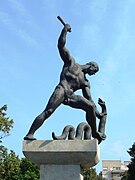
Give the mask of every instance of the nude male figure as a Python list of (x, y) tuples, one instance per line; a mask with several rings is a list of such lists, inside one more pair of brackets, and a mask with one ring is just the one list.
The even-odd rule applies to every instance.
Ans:
[[(92, 99), (90, 92), (90, 84), (88, 80), (86, 78), (86, 74), (92, 75), (96, 73), (99, 69), (99, 68), (96, 62), (91, 62), (84, 65), (79, 65), (70, 54), (66, 47), (65, 46), (66, 42), (66, 38), (67, 32), (71, 32), (71, 28), (69, 24), (65, 24), (64, 27), (61, 32), (60, 36), (58, 40), (58, 48), (61, 58), (62, 59), (64, 63), (62, 71), (60, 77), (60, 81), (58, 85), (56, 87), (48, 102), (48, 103), (45, 109), (41, 114), (37, 116), (32, 125), (28, 133), (24, 138), (26, 140), (35, 140), (34, 135), (35, 131), (39, 128), (41, 127), (45, 120), (51, 116), (52, 114), (62, 103), (71, 107), (84, 110), (86, 113), (86, 119), (88, 123), (91, 126), (92, 130), (92, 136), (102, 141), (105, 137), (104, 133), (100, 133), (97, 131), (96, 124), (96, 117), (100, 118), (98, 119), (102, 119), (103, 115), (100, 114), (97, 109)], [(83, 96), (77, 95), (75, 95), (75, 91), (79, 90), (80, 88), (82, 91)], [(100, 98), (100, 100), (99, 105), (104, 104), (104, 103)]]

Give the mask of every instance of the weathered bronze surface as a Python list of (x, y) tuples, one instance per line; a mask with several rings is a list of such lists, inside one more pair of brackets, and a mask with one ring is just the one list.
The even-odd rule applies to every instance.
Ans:
[[(62, 71), (60, 77), (60, 82), (59, 82), (51, 96), (45, 109), (41, 114), (36, 117), (28, 133), (24, 138), (26, 140), (33, 140), (35, 139), (33, 135), (38, 128), (41, 127), (45, 120), (50, 117), (55, 110), (62, 104), (67, 105), (73, 108), (80, 109), (84, 110), (86, 113), (86, 120), (90, 126), (92, 130), (92, 135), (93, 137), (98, 139), (99, 143), (106, 138), (105, 131), (105, 125), (107, 113), (105, 102), (103, 101), (99, 98), (98, 103), (101, 107), (102, 108), (102, 112), (100, 113), (97, 109), (95, 104), (91, 96), (90, 89), (90, 83), (86, 77), (86, 74), (90, 75), (90, 76), (95, 74), (95, 73), (99, 71), (98, 63), (94, 62), (90, 62), (83, 65), (78, 64), (75, 60), (70, 54), (65, 45), (66, 43), (66, 37), (68, 32), (71, 32), (71, 26), (68, 24), (64, 23), (64, 22), (59, 16), (58, 19), (63, 23), (64, 27), (61, 32), (60, 36), (58, 40), (58, 48), (60, 56), (64, 63)], [(76, 96), (75, 91), (79, 90), (80, 88), (82, 91), (82, 97), (81, 95), (77, 95)], [(99, 126), (97, 131), (96, 122), (96, 117), (101, 120), (100, 121)]]

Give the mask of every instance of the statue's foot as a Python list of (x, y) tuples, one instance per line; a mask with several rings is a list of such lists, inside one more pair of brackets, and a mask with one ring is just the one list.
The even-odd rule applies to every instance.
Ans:
[(34, 136), (30, 134), (29, 134), (25, 136), (24, 139), (25, 140), (36, 140), (36, 138), (34, 138)]

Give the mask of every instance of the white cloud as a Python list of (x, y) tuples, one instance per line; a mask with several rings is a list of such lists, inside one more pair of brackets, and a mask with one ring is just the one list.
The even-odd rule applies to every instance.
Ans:
[(11, 20), (10, 22), (8, 13), (2, 12), (0, 12), (0, 21), (6, 25), (9, 26), (11, 26)]
[(4, 12), (0, 12), (0, 23), (1, 21), (4, 25), (8, 26), (8, 28), (12, 31), (21, 39), (28, 45), (33, 47), (40, 48), (40, 46), (38, 42), (30, 35), (28, 34), (30, 33), (26, 32), (26, 30), (21, 28), (17, 26), (16, 25), (10, 17), (10, 16), (9, 14)]
[(30, 20), (32, 20), (32, 16), (28, 13), (25, 7), (21, 2), (22, 1), (14, 0), (8, 0), (12, 8), (16, 10), (14, 11), (18, 11), (20, 15), (21, 14), (23, 17), (24, 18), (25, 16), (25, 19)]

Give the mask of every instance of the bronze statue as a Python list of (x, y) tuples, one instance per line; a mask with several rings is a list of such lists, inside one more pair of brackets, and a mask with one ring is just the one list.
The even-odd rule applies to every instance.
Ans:
[[(97, 72), (98, 72), (99, 68), (96, 62), (90, 62), (83, 65), (78, 64), (75, 60), (70, 54), (66, 47), (65, 48), (66, 41), (66, 37), (68, 32), (71, 32), (71, 27), (69, 24), (65, 24), (63, 20), (59, 17), (57, 18), (63, 23), (64, 27), (61, 32), (60, 36), (58, 40), (58, 48), (60, 56), (64, 63), (62, 71), (60, 77), (60, 82), (59, 82), (51, 96), (45, 109), (41, 114), (37, 116), (32, 125), (28, 133), (24, 138), (26, 140), (35, 140), (34, 136), (33, 136), (36, 130), (40, 127), (41, 127), (45, 120), (51, 116), (51, 115), (62, 103), (71, 107), (84, 110), (86, 113), (86, 119), (89, 125), (91, 126), (92, 130), (92, 136), (100, 141), (104, 140), (106, 136), (105, 137), (104, 130), (105, 132), (106, 110), (105, 102), (100, 99), (99, 100), (99, 104), (102, 108), (102, 113), (99, 113), (93, 100), (92, 99), (90, 91), (90, 84), (87, 78), (86, 79), (86, 74), (93, 75)], [(96, 123), (96, 117), (100, 119), (100, 127), (98, 131), (97, 132)], [(77, 95), (75, 95), (75, 91), (79, 90), (80, 88), (82, 91), (83, 96)]]

